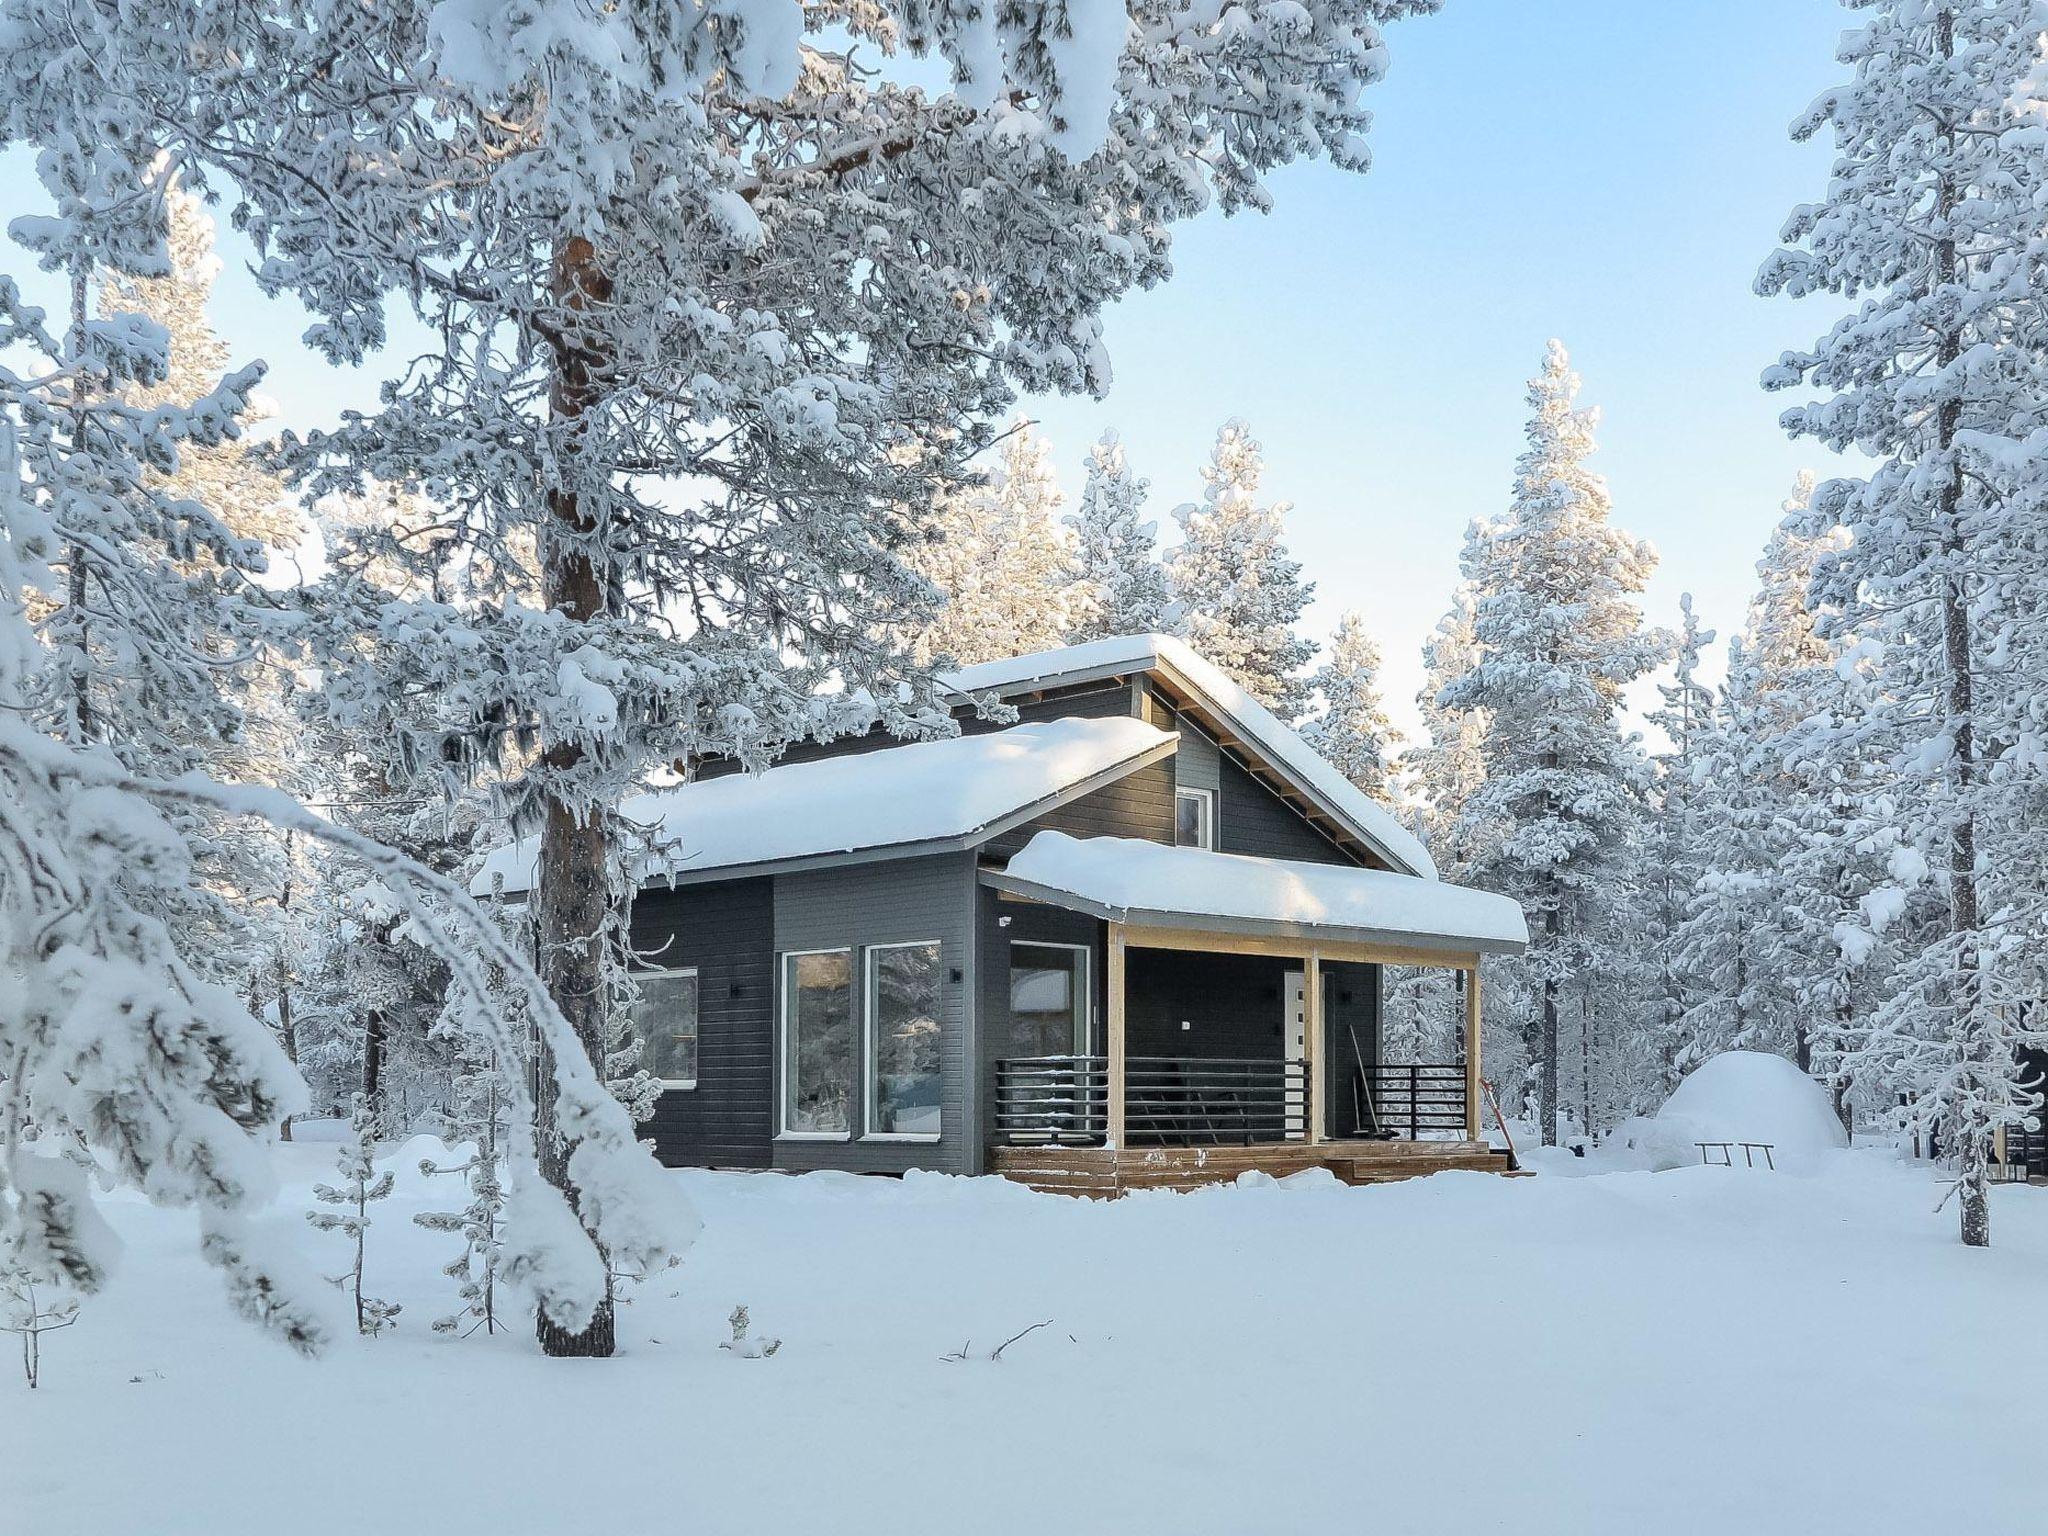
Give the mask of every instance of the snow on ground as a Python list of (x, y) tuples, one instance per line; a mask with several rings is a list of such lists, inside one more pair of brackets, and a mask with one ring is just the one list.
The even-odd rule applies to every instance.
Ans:
[[(2002, 1429), (2016, 1386), (2048, 1368), (2039, 1322), (2048, 1268), (2048, 1189), (1995, 1189), (1993, 1250), (1961, 1249), (1932, 1173), (1862, 1150), (1825, 1155), (1807, 1175), (1720, 1168), (1515, 1180), (1465, 1173), (1358, 1191), (1322, 1179), (1086, 1204), (981, 1179), (681, 1174), (707, 1225), (686, 1265), (645, 1286), (622, 1319), (623, 1356), (610, 1362), (546, 1362), (525, 1335), (455, 1342), (432, 1334), (450, 1241), (409, 1222), (457, 1191), (406, 1172), (370, 1234), (375, 1291), (405, 1303), (398, 1333), (303, 1362), (233, 1319), (189, 1248), (189, 1219), (125, 1201), (114, 1212), (129, 1248), (116, 1288), (46, 1345), (43, 1389), (0, 1378), (0, 1531), (59, 1536), (655, 1533), (1202, 1532), (1762, 1533), (2031, 1528), (2041, 1506), (2039, 1463)], [(309, 1184), (328, 1175), (333, 1147), (281, 1148), (288, 1184), (275, 1219), (334, 1269), (343, 1244), (302, 1226)], [(742, 1361), (716, 1348), (739, 1301), (781, 1353)], [(998, 1363), (941, 1359), (966, 1344), (976, 1356), (1042, 1318)]]

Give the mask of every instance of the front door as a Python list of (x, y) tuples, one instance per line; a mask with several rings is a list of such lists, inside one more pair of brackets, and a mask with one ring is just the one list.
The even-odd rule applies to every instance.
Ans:
[[(1282, 990), (1283, 1012), (1281, 1031), (1283, 1063), (1303, 1062), (1306, 1057), (1306, 988), (1305, 971), (1291, 968), (1284, 974)], [(1289, 1128), (1288, 1139), (1302, 1139), (1306, 1133), (1306, 1084), (1301, 1088), (1293, 1088), (1286, 1094), (1289, 1127), (1300, 1126), (1299, 1130)]]

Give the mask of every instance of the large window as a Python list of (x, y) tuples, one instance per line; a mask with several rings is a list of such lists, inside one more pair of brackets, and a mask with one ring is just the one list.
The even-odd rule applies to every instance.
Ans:
[(699, 985), (697, 970), (691, 968), (640, 972), (634, 975), (640, 994), (634, 1010), (634, 1030), (642, 1045), (641, 1066), (671, 1089), (689, 1089), (697, 1086)]
[(841, 949), (783, 955), (781, 1131), (784, 1135), (839, 1138), (850, 1134), (854, 1083), (855, 1040), (852, 1007), (852, 951)]
[(869, 1067), (867, 1132), (871, 1135), (923, 1139), (937, 1139), (941, 1129), (940, 1051), (942, 1000), (941, 950), (937, 941), (872, 947), (867, 952), (867, 1003)]
[(1196, 788), (1178, 788), (1175, 795), (1175, 841), (1176, 845), (1208, 849), (1215, 849), (1215, 794), (1212, 790)]
[(1085, 947), (1020, 941), (1010, 946), (1010, 1033), (1008, 1054), (1017, 1058), (1086, 1053), (1088, 1041), (1088, 951)]

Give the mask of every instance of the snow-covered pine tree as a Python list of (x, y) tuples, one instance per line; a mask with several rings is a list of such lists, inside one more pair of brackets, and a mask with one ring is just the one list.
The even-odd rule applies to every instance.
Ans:
[(195, 398), (142, 404), (129, 393), (162, 387), (171, 367), (165, 329), (134, 313), (100, 314), (95, 290), (108, 270), (168, 276), (166, 176), (157, 164), (145, 77), (120, 56), (88, 65), (97, 36), (76, 17), (10, 13), (6, 133), (47, 146), (37, 171), (58, 212), (17, 217), (9, 229), (63, 285), (66, 308), (55, 324), (5, 276), (0, 283), (0, 551), (0, 975), (0, 1269), (89, 1297), (106, 1281), (117, 1247), (93, 1205), (92, 1179), (106, 1176), (199, 1211), (203, 1247), (244, 1295), (264, 1293), (266, 1318), (296, 1345), (315, 1346), (319, 1326), (237, 1233), (241, 1214), (268, 1194), (268, 1172), (254, 1141), (300, 1103), (298, 1079), (266, 1030), (180, 948), (218, 907), (194, 871), (207, 808), (147, 792), (135, 780), (200, 768), (199, 742), (237, 735), (240, 716), (219, 686), (220, 662), (252, 635), (245, 597), (261, 553), (167, 481), (183, 454), (233, 441), (260, 370), (233, 370)]
[(1178, 615), (1177, 633), (1284, 721), (1298, 720), (1310, 701), (1310, 681), (1301, 671), (1314, 657), (1318, 648), (1295, 631), (1314, 594), (1314, 584), (1301, 581), (1301, 564), (1289, 557), (1283, 539), (1286, 503), (1261, 503), (1259, 492), (1264, 469), (1261, 447), (1242, 420), (1233, 418), (1220, 428), (1208, 464), (1203, 467), (1204, 500), (1179, 506), (1174, 514), (1184, 538), (1167, 557), (1167, 576)]
[[(0, 975), (0, 1267), (88, 1296), (106, 1281), (116, 1247), (93, 1202), (101, 1180), (139, 1189), (158, 1204), (195, 1207), (201, 1254), (220, 1271), (236, 1309), (304, 1349), (322, 1336), (278, 1258), (241, 1218), (270, 1191), (259, 1138), (302, 1101), (302, 1083), (268, 1031), (180, 947), (203, 902), (201, 827), (251, 817), (346, 850), (372, 868), (449, 966), (471, 1027), (514, 1046), (504, 1012), (488, 1005), (487, 967), (502, 971), (538, 1037), (559, 1044), (575, 1037), (530, 968), (462, 888), (312, 813), (287, 794), (207, 779), (195, 744), (242, 728), (221, 665), (255, 642), (289, 643), (297, 625), (251, 581), (261, 551), (205, 507), (168, 490), (183, 455), (234, 441), (259, 370), (236, 369), (198, 399), (143, 407), (125, 392), (160, 386), (171, 367), (166, 330), (131, 312), (99, 313), (98, 291), (110, 276), (167, 278), (171, 188), (201, 191), (199, 145), (249, 113), (269, 120), (278, 104), (272, 47), (298, 48), (304, 35), (237, 10), (97, 8), (9, 0), (3, 131), (36, 148), (35, 170), (55, 212), (18, 216), (10, 225), (65, 295), (59, 323), (0, 278), (0, 610)], [(579, 1053), (560, 1061), (553, 1089), (582, 1131), (574, 1182), (590, 1192), (591, 1237), (550, 1187), (525, 1185), (508, 1267), (530, 1277), (555, 1315), (589, 1317), (604, 1270), (598, 1247), (653, 1263), (690, 1240), (691, 1215)], [(530, 1098), (523, 1078), (506, 1084), (522, 1108)]]
[(1169, 621), (1169, 595), (1164, 570), (1157, 551), (1157, 523), (1140, 518), (1150, 483), (1132, 472), (1122, 443), (1114, 431), (1105, 431), (1086, 459), (1087, 479), (1078, 511), (1066, 519), (1076, 544), (1068, 639), (1075, 642), (1164, 631)]
[(1322, 702), (1320, 712), (1303, 728), (1306, 739), (1357, 788), (1390, 810), (1397, 804), (1395, 761), (1401, 738), (1385, 709), (1379, 686), (1381, 651), (1357, 611), (1344, 612), (1328, 649), (1327, 659), (1313, 676), (1313, 685)]
[[(1364, 168), (1362, 90), (1384, 74), (1382, 22), (1434, 8), (1434, 0), (1278, 0), (1234, 9), (1223, 33), (1209, 12), (1109, 6), (781, 6), (537, 0), (505, 27), (474, 6), (397, 0), (374, 7), (291, 6), (292, 25), (254, 27), (244, 11), (206, 14), (235, 35), (156, 60), (178, 89), (150, 93), (191, 157), (232, 178), (269, 287), (297, 294), (320, 318), (311, 336), (339, 362), (359, 363), (383, 344), (390, 296), (418, 308), (438, 353), (390, 385), (379, 408), (296, 445), (295, 470), (314, 491), (355, 488), (365, 475), (425, 488), (469, 564), (525, 586), (516, 542), (532, 540), (542, 602), (453, 610), (409, 603), (343, 690), (388, 707), (400, 767), (458, 772), (510, 739), (538, 747), (507, 793), (507, 813), (540, 843), (534, 910), (541, 968), (590, 1060), (605, 1054), (623, 945), (622, 830), (609, 808), (651, 766), (722, 753), (758, 767), (791, 740), (870, 727), (913, 736), (951, 728), (922, 669), (904, 651), (932, 596), (899, 557), (918, 542), (933, 493), (955, 483), (1021, 392), (1106, 388), (1102, 306), (1167, 274), (1172, 225), (1209, 208), (1265, 207), (1265, 174), (1306, 154)], [(541, 1151), (547, 1180), (568, 1191), (580, 1127), (547, 1098), (563, 1068), (543, 1053)], [(609, 1354), (611, 1311), (600, 1295), (586, 1325), (543, 1313), (542, 1344), (555, 1353)], [(454, 697), (474, 715), (464, 732), (414, 728), (405, 702)], [(932, 91), (926, 66), (895, 67), (897, 49), (949, 65), (954, 88)]]
[(370, 1205), (388, 1198), (396, 1181), (392, 1170), (377, 1171), (375, 1165), (376, 1117), (360, 1094), (354, 1101), (347, 1132), (339, 1146), (336, 1160), (338, 1184), (315, 1183), (312, 1193), (321, 1204), (339, 1209), (308, 1211), (307, 1221), (319, 1232), (338, 1232), (353, 1245), (350, 1267), (329, 1280), (351, 1294), (359, 1334), (374, 1337), (395, 1327), (400, 1305), (366, 1294), (364, 1288)]
[(1611, 525), (1609, 491), (1584, 462), (1594, 450), (1595, 413), (1574, 407), (1579, 385), (1562, 344), (1551, 342), (1543, 370), (1530, 384), (1529, 447), (1519, 460), (1510, 517), (1468, 550), (1466, 573), (1474, 594), (1474, 632), (1481, 652), (1475, 667), (1444, 690), (1446, 707), (1486, 711), (1485, 779), (1464, 808), (1464, 820), (1478, 847), (1471, 877), (1522, 902), (1533, 939), (1528, 953), (1503, 968), (1536, 1004), (1531, 1045), (1543, 1142), (1553, 1145), (1557, 1132), (1561, 1016), (1571, 1004), (1589, 1019), (1584, 997), (1596, 979), (1629, 958), (1626, 920), (1643, 837), (1640, 789), (1648, 771), (1635, 741), (1618, 724), (1623, 689), (1658, 664), (1665, 637), (1644, 628), (1636, 600), (1655, 562), (1651, 549)]
[(1065, 642), (1074, 581), (1072, 541), (1059, 514), (1064, 499), (1051, 458), (1051, 445), (1025, 421), (1019, 419), (1003, 442), (998, 463), (984, 480), (943, 494), (935, 504), (932, 542), (910, 554), (909, 564), (938, 588), (943, 603), (918, 633), (910, 650), (921, 665), (974, 664), (1053, 648)]
[(1989, 1243), (1988, 1162), (1999, 1130), (2026, 1122), (2038, 1100), (2020, 1084), (2015, 1052), (2036, 997), (2044, 894), (2039, 864), (2028, 864), (2043, 775), (2038, 672), (2019, 682), (2010, 668), (2040, 658), (2041, 514), (2048, 487), (2048, 315), (2040, 305), (2048, 259), (2040, 234), (2048, 174), (2041, 122), (2041, 46), (2048, 10), (2039, 0), (1850, 0), (1866, 16), (1838, 50), (1852, 78), (1827, 92), (1793, 126), (1800, 140), (1829, 132), (1836, 148), (1824, 199), (1795, 211), (1757, 281), (1762, 294), (1830, 293), (1861, 302), (1810, 349), (1787, 353), (1764, 377), (1769, 389), (1815, 388), (1826, 397), (1785, 412), (1789, 432), (1879, 460), (1871, 475), (1822, 485), (1815, 509), (1847, 530), (1845, 545), (1822, 559), (1814, 583), (1823, 615), (1884, 645), (1883, 716), (1901, 779), (1902, 842), (1933, 853), (1948, 906), (1945, 933), (1910, 956), (1844, 1064), (1852, 1074), (1887, 1073), (1911, 1084), (1916, 1124), (1934, 1131), (1957, 1160), (1962, 1241)]
[(1703, 651), (1716, 637), (1700, 625), (1690, 592), (1681, 595), (1681, 621), (1671, 682), (1658, 684), (1663, 706), (1647, 718), (1665, 734), (1669, 748), (1654, 758), (1657, 771), (1655, 807), (1649, 834), (1644, 942), (1647, 953), (1655, 957), (1656, 985), (1646, 999), (1643, 1014), (1649, 1053), (1660, 1069), (1666, 1094), (1680, 1078), (1684, 1022), (1694, 1002), (1687, 972), (1678, 955), (1678, 939), (1706, 850), (1702, 837), (1705, 748), (1716, 702), (1714, 692), (1697, 677)]

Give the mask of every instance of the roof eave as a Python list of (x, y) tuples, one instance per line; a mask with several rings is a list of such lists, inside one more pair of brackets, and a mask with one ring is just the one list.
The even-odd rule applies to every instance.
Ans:
[(1121, 907), (994, 870), (983, 870), (980, 882), (1002, 893), (1073, 910), (1107, 921), (1143, 928), (1181, 928), (1252, 937), (1297, 939), (1441, 952), (1448, 956), (1473, 954), (1516, 955), (1527, 949), (1526, 941), (1341, 925), (1322, 925), (1150, 908)]
[[(1228, 709), (1177, 668), (1156, 646), (1146, 645), (1118, 658), (978, 690), (949, 690), (964, 703), (989, 694), (1003, 699), (1018, 694), (1060, 689), (1142, 673), (1163, 679), (1184, 699), (1198, 699), (1206, 711), (1236, 727), (1233, 738), (1248, 746), (1251, 733)], [(1265, 769), (1313, 804), (1345, 836), (1352, 839), (1395, 872), (1431, 879), (1432, 873), (1416, 867), (1369, 830), (1352, 819), (1278, 757), (1261, 750), (1256, 755)]]
[(653, 870), (642, 880), (641, 887), (677, 888), (724, 880), (765, 877), (772, 875), (969, 851), (1035, 818), (1040, 817), (1174, 754), (1179, 743), (1170, 737), (1004, 815), (963, 833), (909, 842), (886, 843), (792, 857), (671, 871)]

